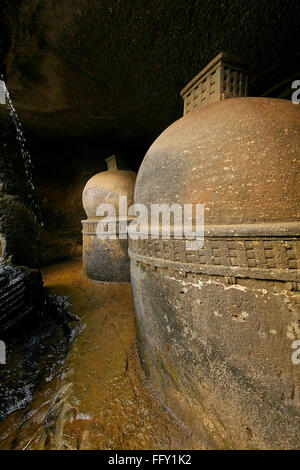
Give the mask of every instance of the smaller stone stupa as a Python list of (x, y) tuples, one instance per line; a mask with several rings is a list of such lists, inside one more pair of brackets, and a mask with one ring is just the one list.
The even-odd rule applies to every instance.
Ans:
[[(134, 188), (136, 178), (136, 174), (131, 171), (118, 169), (117, 157), (114, 155), (106, 159), (108, 170), (99, 173), (93, 176), (87, 183), (84, 189), (82, 198), (83, 202), (83, 206), (88, 218), (82, 221), (83, 227), (83, 265), (84, 271), (89, 278), (97, 281), (116, 282), (126, 282), (130, 280), (130, 272), (128, 252), (128, 242), (126, 234), (126, 229), (127, 225), (130, 221), (125, 214), (119, 214), (119, 210), (120, 196), (126, 196), (128, 208), (133, 204)], [(99, 237), (99, 223), (107, 221), (110, 216), (109, 222), (107, 222), (107, 238)], [(107, 205), (113, 206), (115, 212), (111, 218), (110, 212), (105, 213), (103, 209)]]

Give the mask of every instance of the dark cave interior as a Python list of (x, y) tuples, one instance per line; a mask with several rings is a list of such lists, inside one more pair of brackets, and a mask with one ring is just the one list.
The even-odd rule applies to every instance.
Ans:
[[(298, 107), (291, 104), (292, 82), (300, 79), (300, 0), (0, 0), (0, 70), (21, 123), (32, 164), (33, 189), (9, 106), (0, 104), (0, 327), (1, 341), (8, 330), (9, 367), (0, 371), (4, 384), (0, 396), (0, 449), (118, 449), (238, 448), (296, 448), (300, 398), (299, 375), (291, 361), (291, 341), (299, 337), (300, 277), (297, 170), (300, 133)], [(83, 191), (94, 176), (107, 169), (106, 158), (115, 157), (122, 164), (115, 168), (127, 174), (126, 192), (132, 200), (136, 174), (135, 199), (149, 206), (154, 201), (185, 202), (203, 198), (208, 222), (217, 231), (208, 233), (204, 252), (188, 253), (186, 245), (163, 240), (130, 241), (100, 248), (96, 234), (97, 217), (83, 208)], [(185, 117), (181, 90), (221, 52), (236, 56), (248, 72), (248, 98), (222, 99)], [(98, 183), (98, 198), (110, 198), (111, 191)], [(98, 276), (86, 272), (89, 263)], [(110, 276), (101, 276), (106, 268)]]
[[(104, 159), (112, 153), (123, 153), (131, 170), (137, 171), (147, 149), (163, 129), (182, 116), (183, 103), (179, 92), (220, 50), (228, 50), (242, 59), (249, 69), (249, 96), (291, 97), (291, 81), (299, 74), (299, 29), (300, 5), (298, 1), (279, 0), (268, 2), (259, 0), (243, 1), (180, 1), (93, 1), (19, 0), (2, 0), (0, 6), (1, 27), (0, 46), (1, 68), (24, 128), (35, 169), (34, 177), (45, 226), (42, 236), (47, 242), (40, 261), (30, 254), (25, 239), (20, 243), (27, 252), (18, 259), (21, 264), (32, 265), (46, 264), (65, 256), (80, 254), (82, 208), (81, 195), (85, 182), (95, 173), (105, 168)], [(12, 160), (6, 156), (14, 154), (14, 130), (9, 130), (7, 111), (2, 105), (0, 111), (1, 127), (6, 136), (7, 146), (1, 150), (1, 171), (12, 171)], [(16, 156), (10, 188), (1, 192), (26, 199), (26, 188), (21, 167)]]

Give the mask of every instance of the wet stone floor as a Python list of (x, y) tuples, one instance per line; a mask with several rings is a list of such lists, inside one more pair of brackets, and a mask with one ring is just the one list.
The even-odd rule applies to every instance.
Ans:
[(60, 263), (46, 268), (43, 273), (45, 286), (50, 293), (68, 297), (71, 312), (80, 318), (80, 322), (72, 322), (75, 337), (70, 344), (66, 344), (65, 336), (57, 325), (52, 330), (49, 324), (26, 335), (23, 341), (15, 346), (8, 360), (5, 372), (0, 374), (1, 399), (0, 418), (0, 449), (184, 449), (190, 433), (170, 414), (160, 404), (148, 386), (137, 357), (133, 306), (130, 284), (98, 283), (84, 278), (81, 271), (81, 260)]

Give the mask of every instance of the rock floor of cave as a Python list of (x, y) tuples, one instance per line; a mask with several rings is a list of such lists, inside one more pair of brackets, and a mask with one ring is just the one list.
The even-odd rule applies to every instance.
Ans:
[(43, 272), (45, 287), (52, 293), (68, 297), (71, 304), (70, 311), (81, 319), (81, 327), (64, 358), (62, 367), (36, 388), (29, 404), (24, 408), (13, 411), (0, 425), (0, 449), (186, 449), (185, 442), (189, 441), (189, 431), (161, 406), (154, 394), (149, 388), (138, 359), (136, 348), (133, 304), (130, 284), (98, 283), (87, 279), (82, 275), (81, 260), (72, 260), (49, 266)]

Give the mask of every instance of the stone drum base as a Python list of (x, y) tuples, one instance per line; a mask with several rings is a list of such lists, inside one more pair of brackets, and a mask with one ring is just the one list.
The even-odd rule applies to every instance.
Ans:
[(94, 220), (88, 219), (83, 221), (83, 269), (88, 278), (98, 281), (113, 282), (128, 282), (130, 279), (130, 267), (128, 253), (128, 239), (118, 239), (113, 240), (110, 239), (102, 240), (97, 237), (96, 230), (99, 220)]

